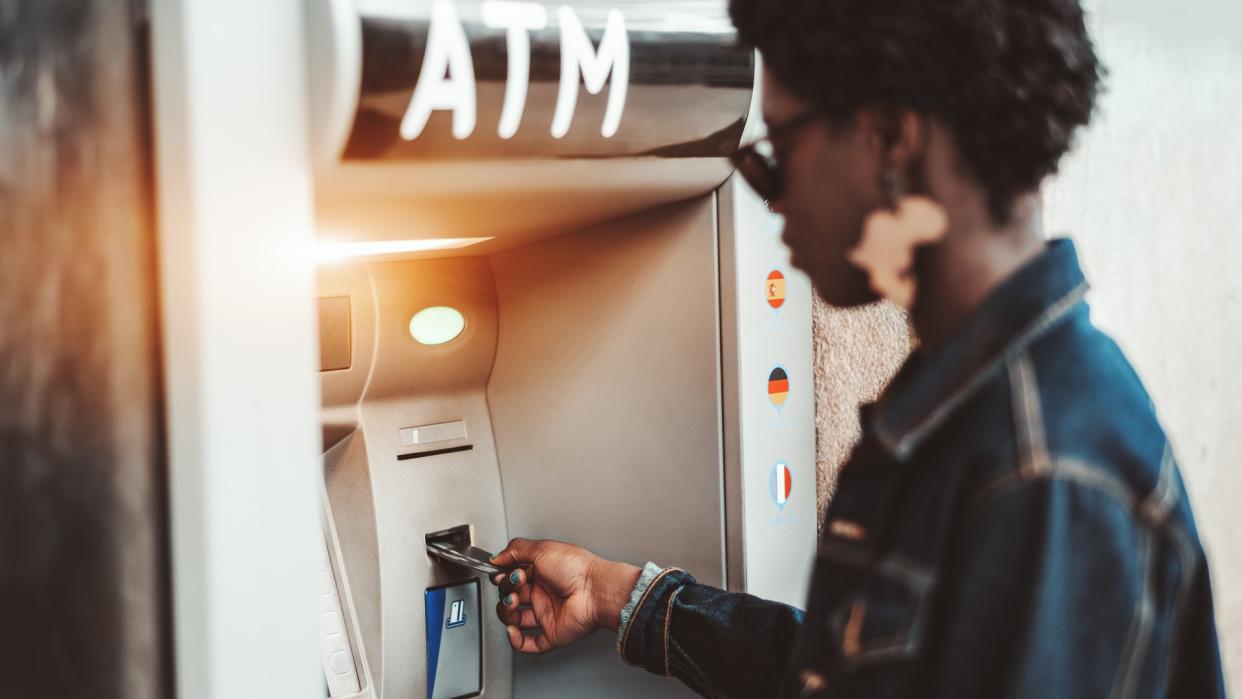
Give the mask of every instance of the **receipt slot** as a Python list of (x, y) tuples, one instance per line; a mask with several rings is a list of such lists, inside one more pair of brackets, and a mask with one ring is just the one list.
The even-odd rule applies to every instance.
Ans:
[(434, 0), (316, 0), (309, 4), (316, 230), (318, 235), (325, 550), (330, 594), (322, 608), (339, 611), (341, 633), (325, 637), (324, 673), (331, 696), (373, 699), (687, 697), (681, 684), (628, 667), (616, 657), (614, 638), (602, 633), (545, 656), (514, 655), (495, 610), (499, 594), (486, 575), (463, 564), (472, 548), (499, 551), (512, 536), (570, 540), (608, 558), (682, 567), (709, 584), (801, 605), (815, 542), (816, 514), (810, 282), (790, 268), (776, 218), (732, 175), (726, 156), (757, 128), (754, 55), (737, 47), (723, 0), (560, 4)]

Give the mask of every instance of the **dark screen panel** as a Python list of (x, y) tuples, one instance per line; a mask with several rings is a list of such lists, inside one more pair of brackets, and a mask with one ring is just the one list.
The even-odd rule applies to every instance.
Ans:
[(320, 337), (320, 371), (328, 371), (348, 369), (352, 363), (351, 320), (350, 296), (320, 298), (318, 304), (319, 333)]

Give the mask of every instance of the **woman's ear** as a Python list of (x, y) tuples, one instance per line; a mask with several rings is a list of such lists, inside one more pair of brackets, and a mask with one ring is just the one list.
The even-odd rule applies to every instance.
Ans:
[(926, 151), (928, 136), (926, 118), (910, 110), (901, 110), (890, 116), (889, 139), (887, 161), (889, 165), (900, 171), (906, 171), (915, 163), (923, 159)]
[(854, 126), (868, 150), (883, 163), (887, 161), (896, 133), (895, 123), (889, 114), (882, 110), (874, 108), (864, 108), (859, 110), (855, 116)]
[(927, 144), (927, 124), (925, 118), (913, 111), (875, 108), (864, 108), (856, 115), (856, 126), (864, 137), (869, 149), (881, 160), (882, 165), (902, 171), (923, 157)]

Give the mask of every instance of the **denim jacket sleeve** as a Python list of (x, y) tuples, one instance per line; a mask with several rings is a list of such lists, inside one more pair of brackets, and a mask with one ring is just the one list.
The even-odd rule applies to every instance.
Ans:
[(690, 574), (675, 568), (661, 569), (649, 563), (635, 590), (619, 631), (618, 652), (626, 662), (660, 675), (676, 677), (702, 696), (715, 698), (770, 697), (775, 696), (790, 657), (804, 613), (789, 606), (738, 593), (731, 593), (698, 583)]

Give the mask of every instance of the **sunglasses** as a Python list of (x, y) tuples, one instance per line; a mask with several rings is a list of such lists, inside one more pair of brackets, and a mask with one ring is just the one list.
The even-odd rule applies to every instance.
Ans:
[(739, 148), (729, 159), (737, 171), (749, 185), (769, 206), (780, 199), (784, 189), (784, 182), (780, 160), (772, 140), (788, 135), (821, 116), (819, 110), (809, 109), (782, 122), (769, 125), (766, 136)]

